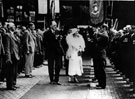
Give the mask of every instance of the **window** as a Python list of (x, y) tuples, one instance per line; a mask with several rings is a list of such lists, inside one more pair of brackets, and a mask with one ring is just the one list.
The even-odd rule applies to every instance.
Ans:
[(16, 11), (15, 15), (16, 13), (15, 17), (16, 15), (15, 19), (16, 17), (16, 22), (22, 22), (23, 16), (23, 10), (22, 12), (23, 6), (19, 5), (16, 7)]
[(35, 11), (29, 11), (30, 17), (29, 16), (29, 21), (34, 22), (35, 22)]
[(11, 8), (7, 9), (7, 15), (8, 13), (7, 20), (9, 22), (14, 22), (14, 8), (13, 7), (9, 7)]

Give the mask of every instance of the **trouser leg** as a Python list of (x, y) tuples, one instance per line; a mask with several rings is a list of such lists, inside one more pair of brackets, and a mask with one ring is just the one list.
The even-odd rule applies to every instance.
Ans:
[(13, 85), (16, 85), (17, 80), (18, 68), (18, 62), (19, 61), (15, 60), (13, 62)]
[(59, 76), (60, 70), (62, 63), (62, 56), (56, 56), (55, 59), (55, 82), (58, 82), (59, 80)]
[(14, 63), (10, 64), (8, 64), (10, 63), (6, 64), (6, 82), (7, 88), (9, 88), (13, 87), (15, 78), (14, 75), (15, 75), (14, 72), (15, 66), (14, 68)]
[(101, 87), (105, 87), (106, 85), (106, 78), (105, 69), (104, 71), (105, 65), (104, 60), (100, 59), (101, 60), (98, 60), (99, 65), (98, 66), (98, 78), (99, 84)]
[(68, 70), (69, 60), (65, 58), (67, 57), (64, 56), (64, 67), (66, 68), (65, 72), (67, 76), (68, 74)]
[(54, 57), (50, 57), (49, 55), (48, 60), (48, 68), (50, 80), (51, 82), (55, 80), (53, 78), (54, 76)]
[(0, 77), (0, 81), (4, 81), (4, 79), (6, 76), (6, 65), (4, 57), (3, 57), (1, 61), (1, 67), (2, 65), (1, 70)]
[(94, 58), (93, 57), (93, 62), (94, 70), (95, 78), (97, 78), (98, 72), (98, 60)]
[(32, 55), (33, 54), (26, 54), (25, 57), (25, 75), (30, 75), (30, 70), (31, 72), (30, 68), (31, 69)]
[(32, 73), (34, 62), (34, 53), (31, 53), (31, 57), (30, 68), (30, 75)]

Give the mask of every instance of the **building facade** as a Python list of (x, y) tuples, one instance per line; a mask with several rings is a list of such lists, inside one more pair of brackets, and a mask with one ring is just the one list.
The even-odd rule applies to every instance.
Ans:
[[(106, 21), (110, 22), (111, 19), (115, 19), (114, 20), (117, 18), (119, 23), (118, 28), (120, 28), (126, 25), (127, 24), (134, 24), (135, 20), (135, 2), (134, 0), (130, 1), (119, 1), (121, 0), (116, 1), (110, 0), (106, 1), (100, 0), (45, 0), (47, 1), (45, 6), (47, 6), (47, 13), (39, 13), (39, 1), (43, 1), (41, 0), (0, 0), (0, 19), (4, 21), (8, 21), (15, 22), (15, 24), (21, 24), (26, 25), (30, 22), (34, 22), (38, 28), (43, 28), (48, 26), (51, 19), (49, 18), (52, 16), (50, 16), (52, 9), (50, 11), (51, 3), (50, 1), (58, 1), (60, 5), (56, 4), (55, 7), (56, 9), (58, 5), (59, 10), (60, 11), (52, 14), (55, 16), (55, 20), (60, 22), (62, 26), (63, 25), (66, 26), (85, 25), (99, 25)], [(100, 14), (99, 12), (100, 10)]]

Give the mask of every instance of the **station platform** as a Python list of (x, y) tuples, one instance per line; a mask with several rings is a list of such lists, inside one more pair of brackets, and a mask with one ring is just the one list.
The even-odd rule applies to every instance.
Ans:
[(65, 75), (65, 69), (61, 69), (60, 76), (60, 83), (63, 85), (53, 85), (49, 84), (48, 68), (47, 64), (44, 64), (39, 67), (34, 69), (33, 72), (34, 77), (32, 78), (26, 78), (25, 79), (24, 74), (20, 74), (17, 79), (17, 85), (20, 87), (15, 91), (11, 91), (4, 89), (6, 88), (6, 84), (5, 83), (1, 83), (0, 86), (0, 99), (135, 99), (134, 95), (133, 94), (133, 89), (131, 84), (127, 83), (127, 80), (123, 78), (124, 77), (112, 68), (114, 67), (110, 65), (106, 66), (105, 71), (106, 71), (107, 83), (106, 89), (96, 89), (95, 87), (97, 84), (97, 82), (92, 82), (92, 78), (94, 77), (94, 72), (92, 64), (89, 58), (85, 58), (83, 61), (83, 66), (84, 72), (82, 76), (80, 77), (78, 77), (79, 83), (68, 83), (68, 76)]

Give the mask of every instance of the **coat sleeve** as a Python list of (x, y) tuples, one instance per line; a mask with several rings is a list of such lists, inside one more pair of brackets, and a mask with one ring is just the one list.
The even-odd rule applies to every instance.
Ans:
[(25, 31), (25, 36), (24, 34), (25, 40), (25, 42), (24, 40), (26, 48), (26, 52), (29, 52), (29, 42), (28, 44), (29, 40), (29, 36), (28, 31)]
[(108, 35), (104, 34), (102, 34), (97, 38), (97, 42), (100, 49), (105, 49), (107, 46), (108, 45), (109, 39)]
[(71, 52), (72, 48), (70, 40), (70, 36), (69, 33), (66, 37), (66, 41), (68, 46), (68, 48), (66, 52), (66, 57), (68, 60), (71, 56)]
[(81, 43), (80, 41), (81, 47), (81, 51), (84, 51), (85, 47), (85, 42), (83, 36), (81, 34), (80, 39)]
[(5, 54), (5, 51), (2, 40), (2, 35), (0, 33), (0, 55), (4, 54), (3, 55)]
[(43, 48), (46, 49), (47, 47), (47, 37), (48, 31), (46, 31), (43, 35)]
[(12, 61), (11, 58), (11, 50), (10, 47), (11, 49), (11, 44), (10, 43), (11, 39), (9, 35), (6, 35), (6, 38), (5, 49), (6, 61)]

